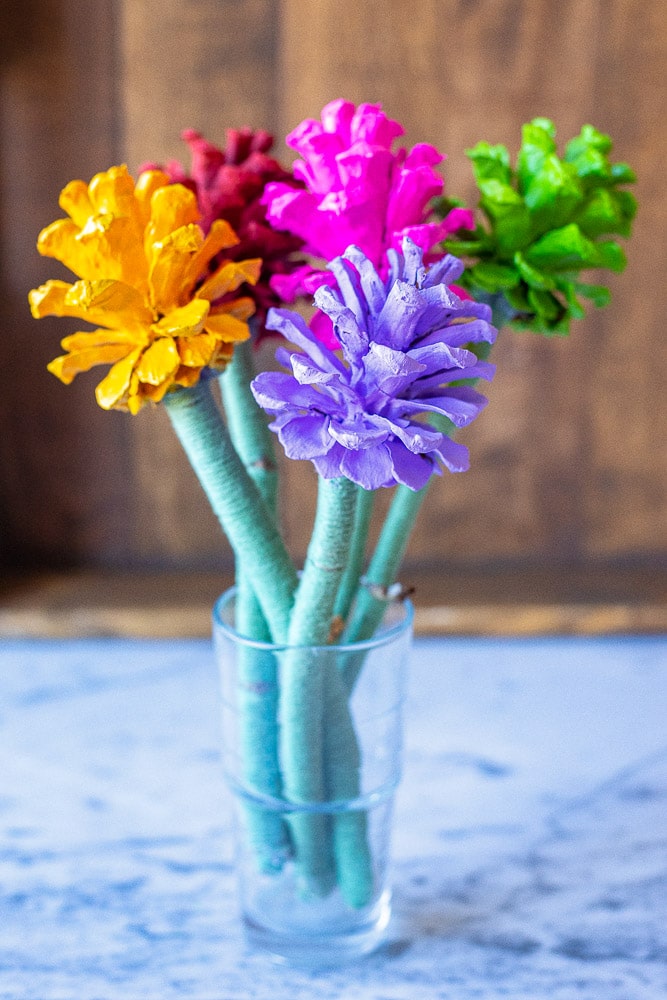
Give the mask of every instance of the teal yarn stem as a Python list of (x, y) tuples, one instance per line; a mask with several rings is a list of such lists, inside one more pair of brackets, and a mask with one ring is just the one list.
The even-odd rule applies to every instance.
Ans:
[[(269, 650), (240, 643), (237, 647), (238, 721), (241, 768), (246, 787), (257, 793), (257, 799), (282, 799), (283, 789), (278, 760), (278, 713), (279, 691), (275, 656)], [(243, 798), (242, 803), (247, 839), (258, 869), (267, 874), (280, 872), (292, 852), (289, 830), (279, 811), (264, 806), (258, 801)], [(237, 632), (256, 641), (270, 643), (271, 636), (247, 575), (242, 573), (237, 576), (235, 602), (234, 628)]]
[[(338, 670), (327, 675), (325, 718), (325, 763), (328, 794), (331, 799), (348, 802), (358, 797), (360, 792), (360, 751), (348, 704), (349, 692), (342, 673)], [(363, 908), (372, 898), (374, 884), (373, 861), (368, 842), (367, 815), (363, 810), (337, 813), (333, 818), (333, 845), (339, 891), (346, 902), (354, 908)], [(373, 509), (375, 494), (358, 486), (350, 559), (337, 596), (335, 614), (342, 622), (346, 621), (358, 590), (365, 559), (365, 550)]]
[(343, 623), (347, 620), (353, 602), (358, 589), (365, 561), (366, 544), (372, 516), (375, 496), (374, 491), (367, 491), (358, 485), (353, 530), (349, 560), (338, 593), (334, 610), (335, 617)]
[(290, 613), (298, 580), (295, 569), (265, 503), (234, 448), (218, 408), (213, 401), (209, 381), (201, 381), (191, 388), (182, 388), (167, 394), (164, 403), (173, 427), (237, 557), (242, 561), (271, 632), (273, 641), (284, 641), (287, 635)]
[(252, 353), (253, 349), (251, 340), (235, 345), (233, 358), (219, 379), (220, 388), (230, 437), (249, 475), (255, 482), (269, 509), (275, 512), (278, 486), (278, 476), (273, 437), (264, 412), (257, 404), (250, 389), (250, 384), (255, 375)]
[[(268, 652), (241, 645), (238, 650), (239, 702), (239, 725), (244, 777), (249, 786), (261, 794), (278, 799), (282, 794), (282, 782), (278, 758), (278, 682), (275, 658)], [(243, 464), (275, 519), (277, 496), (277, 469), (272, 436), (264, 413), (258, 406), (249, 388), (254, 373), (252, 341), (246, 341), (235, 346), (233, 358), (218, 380), (230, 438)], [(244, 803), (247, 834), (260, 870), (265, 872), (280, 871), (290, 849), (289, 831), (280, 814), (255, 803)], [(241, 558), (236, 563), (235, 629), (241, 634), (256, 641), (270, 642), (271, 634)]]
[(318, 477), (318, 498), (314, 526), (298, 588), (294, 600), (288, 639), (290, 645), (325, 645), (329, 643), (336, 598), (349, 560), (357, 495), (356, 485), (346, 478), (325, 479)]
[[(343, 478), (329, 480), (319, 479), (317, 508), (314, 527), (303, 571), (295, 598), (288, 638), (290, 648), (286, 651), (281, 673), (280, 696), (280, 754), (285, 798), (296, 805), (326, 803), (328, 796), (324, 761), (327, 700), (327, 670), (336, 671), (335, 654), (321, 649), (329, 644), (334, 605), (342, 577), (348, 561), (356, 499), (355, 485)], [(289, 820), (295, 852), (295, 865), (304, 895), (327, 896), (337, 883), (329, 820), (324, 812), (306, 812), (295, 810)]]
[[(253, 349), (251, 340), (235, 345), (233, 358), (219, 378), (220, 389), (230, 438), (249, 476), (255, 483), (267, 507), (275, 518), (278, 484), (277, 467), (272, 434), (268, 427), (266, 416), (257, 404), (250, 389), (250, 383), (255, 375), (252, 354)], [(237, 616), (242, 615), (244, 619), (245, 635), (260, 640), (267, 631), (259, 604), (250, 585), (240, 586), (244, 573), (243, 560), (239, 559), (236, 568), (236, 580), (239, 591), (236, 604)]]
[[(327, 672), (325, 694), (324, 764), (328, 798), (333, 801), (347, 802), (359, 798), (361, 787), (361, 754), (349, 706), (349, 694), (343, 675), (337, 667)], [(342, 897), (348, 905), (354, 908), (361, 908), (368, 904), (373, 895), (374, 883), (373, 860), (369, 846), (366, 812), (361, 810), (335, 812), (332, 818), (332, 835), (337, 884)]]
[[(359, 588), (344, 636), (345, 642), (354, 642), (371, 638), (381, 621), (385, 610), (385, 602), (373, 593), (372, 589), (376, 588), (380, 591), (389, 587), (395, 582), (409, 542), (411, 534), (433, 478), (420, 490), (413, 491), (402, 485), (396, 487), (395, 493), (366, 573), (366, 585)], [(499, 327), (507, 320), (505, 299), (498, 299), (492, 306), (492, 322)], [(456, 429), (453, 423), (446, 418), (432, 414), (430, 421), (437, 429), (451, 437)], [(361, 664), (360, 662), (347, 664), (346, 679), (349, 690), (354, 686)], [(491, 344), (484, 342), (476, 345), (476, 352), (480, 360), (485, 360), (490, 353)], [(474, 385), (477, 380), (462, 380), (461, 384)]]
[[(387, 603), (373, 594), (370, 586), (382, 589), (387, 588), (395, 582), (418, 514), (429, 488), (431, 480), (420, 491), (414, 491), (402, 485), (397, 486), (377, 543), (366, 573), (366, 585), (360, 587), (344, 636), (346, 642), (356, 642), (371, 638), (383, 618)], [(349, 666), (346, 679), (349, 689), (353, 687), (358, 672)]]

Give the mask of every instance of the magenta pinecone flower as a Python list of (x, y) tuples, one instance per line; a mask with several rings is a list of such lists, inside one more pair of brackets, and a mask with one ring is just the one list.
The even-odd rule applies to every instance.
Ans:
[[(267, 207), (267, 219), (276, 227), (301, 237), (306, 252), (329, 261), (353, 244), (362, 250), (383, 278), (388, 272), (387, 250), (399, 250), (406, 235), (427, 253), (447, 236), (462, 227), (474, 227), (470, 211), (456, 208), (443, 219), (432, 219), (429, 206), (433, 198), (442, 194), (444, 181), (434, 168), (445, 158), (434, 146), (422, 142), (411, 149), (391, 150), (396, 138), (404, 133), (401, 125), (384, 114), (380, 105), (360, 104), (357, 109), (350, 101), (335, 100), (324, 107), (320, 121), (306, 119), (285, 140), (302, 157), (294, 163), (294, 176), (304, 182), (302, 190), (278, 180), (268, 183), (262, 201)], [(286, 277), (275, 277), (273, 286), (284, 301), (293, 301), (298, 294), (312, 294), (321, 283), (333, 284), (333, 277), (321, 268), (305, 266)], [(326, 323), (316, 327), (321, 338), (333, 344)]]
[(308, 253), (330, 260), (352, 244), (360, 248), (383, 276), (387, 271), (386, 251), (390, 248), (400, 251), (403, 238), (407, 235), (426, 252), (452, 232), (473, 222), (469, 210), (455, 209), (443, 220), (429, 220), (431, 199), (442, 194), (444, 182), (434, 169), (445, 157), (432, 145), (421, 143), (408, 150), (401, 148), (392, 152), (393, 141), (404, 132), (402, 126), (385, 115), (380, 105), (362, 104), (357, 108), (350, 101), (338, 100), (324, 106), (320, 122), (308, 118), (287, 136), (286, 143), (303, 157), (294, 164), (294, 176), (304, 182), (305, 188), (296, 190), (278, 181), (269, 183), (262, 200), (267, 205), (269, 221), (301, 237)]

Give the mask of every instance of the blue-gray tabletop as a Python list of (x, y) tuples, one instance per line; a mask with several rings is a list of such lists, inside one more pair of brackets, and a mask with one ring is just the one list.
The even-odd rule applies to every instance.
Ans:
[(386, 944), (376, 955), (335, 971), (312, 973), (282, 967), (246, 948), (238, 921), (232, 860), (230, 801), (220, 772), (217, 676), (211, 647), (206, 641), (12, 640), (0, 644), (0, 996), (5, 1000), (219, 1000), (329, 998), (352, 1000), (460, 1000), (507, 997), (517, 1000), (653, 1000), (667, 996), (667, 641), (661, 636), (545, 639), (418, 639), (412, 657), (406, 715), (405, 773), (396, 804), (393, 849), (394, 917)]

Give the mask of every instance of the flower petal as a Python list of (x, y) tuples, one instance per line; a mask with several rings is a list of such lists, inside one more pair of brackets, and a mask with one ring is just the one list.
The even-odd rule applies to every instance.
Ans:
[(388, 438), (389, 432), (386, 427), (379, 426), (374, 422), (364, 420), (363, 415), (358, 415), (354, 420), (331, 420), (329, 426), (329, 432), (335, 440), (349, 450), (361, 450), (373, 447), (378, 443)]
[(146, 231), (146, 241), (148, 247), (156, 243), (160, 243), (168, 238), (171, 234), (180, 229), (187, 228), (199, 222), (201, 216), (194, 193), (181, 184), (169, 184), (156, 188), (152, 193), (150, 201), (151, 215)]
[(376, 320), (374, 339), (379, 343), (398, 350), (404, 350), (411, 340), (418, 323), (426, 307), (423, 293), (412, 284), (398, 280), (391, 287), (386, 297), (385, 303)]
[(35, 319), (50, 315), (58, 316), (65, 315), (63, 311), (65, 297), (72, 285), (63, 281), (51, 279), (44, 284), (30, 291), (28, 297), (32, 315)]
[[(174, 383), (179, 386), (190, 387), (194, 385), (198, 382), (204, 367), (190, 367), (183, 364), (178, 370), (174, 377)], [(207, 367), (216, 367), (216, 358), (214, 357), (209, 362)]]
[(199, 250), (191, 259), (188, 273), (184, 277), (184, 282), (190, 287), (206, 272), (209, 264), (214, 257), (222, 251), (238, 244), (239, 238), (227, 221), (218, 218), (212, 224)]
[(487, 404), (486, 398), (472, 388), (465, 386), (459, 386), (448, 389), (440, 394), (432, 393), (421, 395), (413, 399), (399, 399), (393, 402), (386, 410), (386, 415), (389, 419), (404, 418), (413, 413), (435, 412), (444, 415), (457, 427), (464, 427), (473, 421)]
[(335, 443), (332, 448), (324, 454), (316, 456), (311, 460), (321, 478), (328, 479), (340, 477), (343, 473), (341, 467), (341, 463), (346, 453), (343, 447)]
[(290, 356), (290, 362), (295, 379), (301, 384), (322, 385), (340, 381), (340, 376), (338, 372), (323, 371), (306, 357), (298, 352), (293, 352)]
[(351, 245), (346, 250), (344, 256), (355, 268), (359, 275), (360, 282), (370, 314), (375, 318), (380, 314), (386, 298), (386, 292), (381, 279), (372, 263), (358, 247)]
[(132, 218), (134, 214), (134, 194), (135, 186), (134, 181), (125, 165), (118, 165), (98, 173), (93, 177), (88, 186), (88, 192), (92, 210), (91, 215), (109, 215), (116, 218)]
[(181, 305), (191, 290), (184, 282), (185, 275), (189, 274), (191, 260), (199, 251), (203, 243), (203, 236), (198, 226), (191, 223), (168, 234), (162, 241), (154, 242), (151, 247), (149, 276), (151, 303), (158, 312), (166, 313)]
[(434, 454), (438, 457), (443, 464), (452, 472), (460, 472), (467, 471), (469, 467), (469, 453), (467, 448), (462, 444), (443, 435), (442, 443)]
[(302, 386), (297, 383), (292, 376), (281, 372), (262, 372), (251, 382), (251, 389), (258, 404), (270, 412), (280, 412), (288, 411), (292, 408), (299, 410), (308, 410), (312, 408), (320, 412), (328, 413), (337, 411), (337, 406), (333, 399), (309, 386)]
[(333, 328), (338, 344), (344, 345), (346, 355), (351, 359), (359, 360), (367, 350), (369, 340), (366, 331), (366, 324), (363, 316), (360, 322), (351, 309), (341, 303), (333, 290), (326, 286), (320, 286), (315, 295), (315, 303), (320, 310), (326, 310), (326, 314), (333, 322)]
[(128, 409), (132, 412), (137, 412), (142, 404), (146, 401), (157, 403), (161, 401), (167, 393), (173, 389), (173, 384), (171, 380), (167, 380), (157, 385), (153, 385), (149, 383), (140, 383), (135, 394), (131, 394), (128, 400)]
[(57, 259), (81, 278), (91, 280), (102, 278), (109, 279), (126, 280), (126, 274), (131, 275), (127, 283), (140, 289), (144, 287), (147, 274), (147, 267), (142, 245), (138, 242), (135, 228), (130, 218), (107, 215), (90, 216), (84, 228), (80, 228), (70, 219), (58, 220), (45, 228), (38, 236), (37, 247), (40, 254)]
[[(101, 364), (114, 364), (124, 359), (128, 354), (128, 343), (105, 343), (79, 347), (65, 355), (56, 358), (47, 365), (47, 369), (65, 384), (70, 384), (77, 375)], [(86, 334), (77, 334), (76, 337), (84, 337)]]
[(430, 201), (441, 194), (444, 186), (443, 178), (434, 171), (431, 165), (424, 162), (418, 163), (413, 150), (412, 157), (406, 160), (402, 169), (397, 170), (387, 208), (387, 228), (392, 231), (400, 231), (406, 227), (412, 225), (417, 221), (422, 222), (427, 214), (426, 210)]
[(204, 328), (209, 312), (209, 303), (204, 300), (194, 299), (184, 306), (174, 309), (151, 326), (152, 332), (159, 337), (166, 337), (193, 336), (200, 333)]
[(157, 169), (143, 170), (137, 180), (135, 187), (135, 198), (137, 203), (139, 216), (144, 229), (150, 220), (151, 210), (151, 202), (154, 192), (160, 188), (166, 186), (170, 183), (170, 179), (167, 174)]
[(399, 440), (387, 441), (392, 460), (394, 477), (397, 482), (413, 490), (418, 490), (424, 487), (433, 473), (441, 474), (438, 466), (431, 457), (413, 453), (404, 446)]
[(433, 452), (441, 443), (443, 435), (428, 425), (416, 422), (408, 423), (404, 425), (395, 421), (387, 421), (392, 430), (394, 437), (398, 440), (412, 453), (421, 454)]
[(135, 367), (135, 371), (141, 382), (157, 386), (169, 380), (176, 372), (180, 364), (180, 357), (175, 341), (170, 337), (160, 337), (144, 351)]
[(279, 438), (287, 456), (293, 459), (309, 459), (326, 454), (334, 445), (334, 441), (327, 432), (328, 419), (322, 415), (309, 414), (296, 417), (288, 422), (281, 423), (277, 431)]
[(387, 446), (384, 442), (373, 447), (362, 451), (351, 451), (345, 450), (340, 463), (340, 473), (367, 490), (373, 490), (394, 484), (393, 463)]
[(113, 345), (120, 346), (125, 345), (126, 352), (136, 348), (148, 346), (149, 341), (141, 331), (137, 333), (124, 330), (112, 330), (105, 328), (98, 328), (97, 330), (74, 333), (63, 338), (60, 345), (69, 352), (74, 352)]
[(123, 403), (130, 387), (131, 378), (134, 370), (134, 366), (140, 355), (140, 350), (136, 350), (113, 366), (105, 378), (97, 385), (95, 393), (98, 404), (104, 409), (111, 409)]
[(138, 291), (124, 282), (111, 280), (78, 281), (68, 289), (62, 303), (62, 311), (57, 315), (68, 315), (84, 319), (91, 323), (95, 323), (113, 328), (136, 330), (144, 328), (152, 322), (153, 314)]
[(308, 327), (305, 321), (299, 314), (286, 310), (272, 308), (268, 313), (266, 325), (268, 329), (279, 331), (289, 342), (293, 343), (307, 353), (321, 369), (332, 369), (344, 372), (344, 366), (328, 348), (324, 346)]
[(250, 338), (250, 331), (248, 323), (237, 318), (229, 312), (223, 311), (218, 312), (217, 309), (209, 313), (204, 326), (206, 331), (214, 335), (218, 341), (229, 343), (241, 342)]
[(203, 368), (210, 363), (216, 352), (218, 345), (218, 339), (211, 333), (202, 333), (195, 336), (179, 337), (177, 345), (181, 364), (190, 368)]
[(254, 300), (248, 296), (243, 296), (236, 299), (217, 303), (211, 310), (208, 316), (219, 315), (229, 315), (245, 323), (254, 315), (256, 308)]
[(81, 180), (73, 180), (62, 190), (59, 199), (59, 205), (70, 217), (76, 225), (81, 228), (85, 225), (88, 218), (93, 213), (93, 209), (88, 190), (88, 184)]
[(328, 263), (328, 268), (333, 274), (336, 280), (337, 291), (322, 285), (315, 293), (316, 305), (317, 303), (317, 295), (328, 294), (337, 302), (340, 296), (345, 307), (351, 312), (360, 328), (365, 332), (367, 327), (368, 304), (365, 298), (356, 269), (344, 257), (337, 257)]
[(420, 361), (400, 351), (393, 350), (383, 345), (372, 342), (364, 360), (364, 367), (367, 383), (374, 388), (378, 388), (388, 397), (399, 395), (423, 373), (427, 371), (426, 365)]
[(260, 258), (240, 261), (229, 261), (222, 264), (217, 271), (206, 280), (198, 290), (198, 296), (212, 301), (236, 290), (244, 282), (255, 284), (259, 278), (262, 262)]

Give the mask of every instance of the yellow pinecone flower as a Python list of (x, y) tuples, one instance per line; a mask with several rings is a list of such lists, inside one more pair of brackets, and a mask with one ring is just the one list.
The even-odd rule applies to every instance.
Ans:
[(209, 274), (212, 258), (239, 241), (229, 224), (218, 219), (205, 237), (198, 224), (200, 214), (194, 193), (157, 170), (144, 171), (135, 182), (124, 165), (97, 174), (89, 183), (74, 180), (62, 191), (59, 204), (69, 217), (56, 221), (39, 233), (38, 252), (60, 261), (81, 279), (72, 284), (53, 279), (29, 293), (29, 301), (34, 318), (51, 315), (76, 317), (98, 328), (65, 337), (61, 343), (66, 353), (52, 361), (47, 368), (67, 385), (80, 373), (102, 363), (113, 367), (95, 389), (100, 407), (137, 412), (148, 401), (159, 402), (170, 389), (195, 385), (204, 369), (223, 370), (232, 356), (234, 344), (250, 337), (247, 321), (255, 309), (250, 297), (231, 297), (243, 282), (256, 283), (262, 260), (226, 261)]

